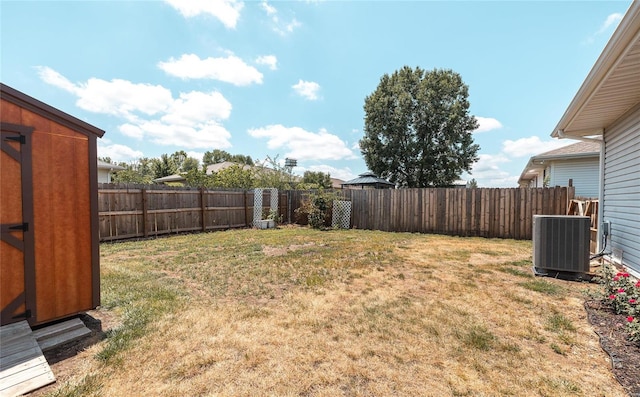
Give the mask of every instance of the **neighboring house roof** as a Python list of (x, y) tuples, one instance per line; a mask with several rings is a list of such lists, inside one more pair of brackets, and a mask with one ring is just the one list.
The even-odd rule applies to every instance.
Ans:
[(336, 178), (331, 178), (332, 188), (336, 189), (340, 189), (345, 182), (346, 181)]
[(106, 170), (111, 171), (118, 171), (123, 170), (126, 168), (115, 164), (108, 163), (100, 160), (97, 160), (97, 165), (98, 169)]
[(174, 175), (171, 175), (159, 178), (153, 180), (153, 182), (160, 183), (182, 182), (186, 182), (186, 178), (182, 175), (176, 174), (172, 174)]
[(640, 103), (640, 1), (633, 1), (617, 28), (550, 136), (562, 138), (597, 136), (603, 135), (603, 131)]
[(226, 161), (218, 163), (209, 165), (208, 165), (206, 169), (206, 174), (211, 174), (223, 170), (232, 166), (241, 166), (243, 170), (244, 169), (248, 169), (253, 168), (253, 167), (249, 165), (232, 162)]
[(372, 172), (369, 171), (358, 175), (359, 177), (346, 182), (342, 183), (342, 186), (377, 186), (395, 186), (395, 184), (384, 179), (380, 178)]
[[(521, 175), (518, 181), (519, 184), (524, 181), (531, 180), (541, 173), (547, 167), (551, 161), (558, 160), (566, 160), (599, 157), (600, 151), (600, 143), (596, 142), (579, 142), (536, 155), (530, 158)], [(594, 178), (598, 177), (596, 174)]]

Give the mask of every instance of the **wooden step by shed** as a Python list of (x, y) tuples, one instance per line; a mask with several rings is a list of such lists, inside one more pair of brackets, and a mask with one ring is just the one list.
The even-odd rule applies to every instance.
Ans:
[(55, 382), (55, 378), (27, 321), (23, 321), (0, 327), (0, 340), (1, 344), (0, 355), (0, 396), (11, 397), (21, 395)]
[(91, 336), (92, 332), (79, 317), (48, 325), (33, 331), (25, 320), (0, 327), (0, 397), (7, 397), (16, 396), (27, 393), (54, 382), (55, 378), (44, 355), (48, 351), (58, 348)]

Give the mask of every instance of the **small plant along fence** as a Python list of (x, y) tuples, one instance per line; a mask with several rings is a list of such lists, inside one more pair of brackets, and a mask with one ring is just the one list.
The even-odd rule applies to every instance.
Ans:
[[(336, 191), (343, 200), (350, 201), (350, 224), (352, 228), (400, 232), (413, 232), (502, 238), (531, 239), (533, 214), (562, 215), (567, 214), (567, 207), (574, 194), (574, 187), (556, 187), (552, 188), (474, 189), (448, 189), (442, 188), (424, 189), (340, 190)], [(253, 222), (254, 206), (254, 190), (216, 190), (152, 186), (122, 186), (105, 184), (99, 188), (99, 220), (101, 241), (153, 236), (172, 233), (251, 227)], [(286, 191), (278, 193), (278, 214), (284, 222), (306, 223), (303, 214), (295, 214), (295, 209), (301, 207), (302, 201), (309, 191)], [(268, 212), (270, 204), (270, 191), (265, 189), (263, 203), (263, 213)]]
[[(254, 219), (254, 190), (216, 190), (140, 185), (124, 185), (102, 184), (99, 189), (99, 221), (100, 241), (106, 241), (154, 236), (163, 234), (251, 227)], [(262, 212), (269, 212), (271, 191), (265, 189)], [(278, 213), (287, 213), (285, 194), (280, 199)]]

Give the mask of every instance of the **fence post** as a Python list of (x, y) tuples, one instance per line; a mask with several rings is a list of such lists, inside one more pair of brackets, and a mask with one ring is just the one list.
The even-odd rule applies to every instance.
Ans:
[(206, 230), (206, 208), (205, 195), (205, 191), (204, 187), (201, 187), (200, 190), (201, 211), (201, 219), (202, 229), (201, 229), (204, 233)]
[(142, 218), (143, 230), (143, 234), (145, 238), (148, 237), (147, 216), (148, 207), (147, 194), (147, 189), (145, 188), (141, 188), (142, 198)]
[(287, 223), (290, 224), (291, 224), (291, 216), (292, 208), (291, 210), (292, 200), (292, 190), (288, 190), (286, 191), (287, 195)]
[(245, 188), (243, 196), (244, 202), (244, 213), (245, 223), (245, 227), (247, 227), (249, 226), (248, 222), (248, 218), (247, 214), (248, 210), (247, 199), (247, 191)]
[(570, 186), (566, 188), (567, 190), (567, 198), (565, 208), (567, 208), (568, 210), (571, 200), (573, 200), (575, 197), (575, 188), (574, 186)]

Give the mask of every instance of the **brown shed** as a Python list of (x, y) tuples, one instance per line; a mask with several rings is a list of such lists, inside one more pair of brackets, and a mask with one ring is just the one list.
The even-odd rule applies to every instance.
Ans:
[(0, 220), (1, 228), (0, 251), (0, 326), (26, 319), (32, 326), (71, 316), (98, 306), (100, 302), (99, 244), (97, 198), (97, 138), (103, 135), (104, 131), (9, 87), (0, 83), (1, 150), (0, 155)]

